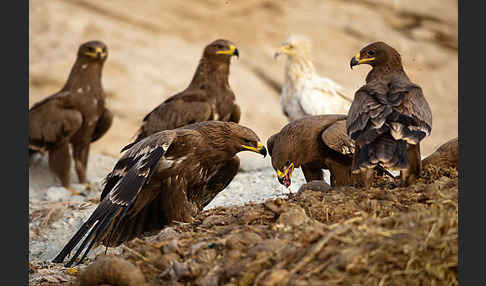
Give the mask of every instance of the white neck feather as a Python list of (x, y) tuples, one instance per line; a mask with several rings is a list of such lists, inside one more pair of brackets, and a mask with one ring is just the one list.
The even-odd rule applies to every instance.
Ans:
[(285, 70), (285, 82), (295, 87), (299, 86), (299, 81), (304, 80), (310, 80), (316, 75), (316, 71), (314, 66), (312, 62), (308, 58), (298, 55), (289, 55), (286, 63)]

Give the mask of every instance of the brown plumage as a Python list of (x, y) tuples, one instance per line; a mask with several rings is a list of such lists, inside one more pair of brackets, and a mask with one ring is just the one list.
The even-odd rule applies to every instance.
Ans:
[(268, 151), (272, 159), (272, 165), (277, 173), (277, 177), (280, 183), (288, 187), (290, 186), (293, 169), (301, 167), (307, 183), (314, 180), (323, 181), (323, 176), (322, 169), (328, 169), (331, 174), (331, 186), (338, 186), (346, 185), (351, 183), (351, 171), (352, 155), (354, 151), (354, 143), (346, 134), (346, 130), (345, 125), (346, 115), (318, 115), (316, 116), (307, 116), (287, 124), (280, 132), (273, 135), (267, 140)]
[(107, 246), (115, 246), (130, 239), (158, 231), (173, 221), (189, 222), (199, 212), (221, 191), (232, 181), (239, 167), (239, 160), (235, 153), (248, 150), (266, 155), (266, 149), (260, 142), (258, 136), (250, 129), (232, 122), (206, 121), (185, 126), (180, 128), (158, 132), (136, 143), (131, 144), (124, 148), (125, 152), (113, 169), (106, 177), (106, 183), (102, 193), (100, 203), (93, 213), (54, 260), (54, 262), (62, 262), (89, 230), (88, 235), (67, 265), (71, 265), (86, 247), (85, 253), (78, 263), (82, 261), (94, 243), (101, 243)]
[(443, 168), (458, 168), (459, 160), (459, 146), (458, 137), (457, 137), (450, 140), (443, 144), (433, 153), (426, 158), (422, 160), (423, 167), (430, 165), (434, 165)]
[(107, 109), (101, 79), (103, 66), (108, 54), (106, 45), (98, 41), (91, 41), (81, 45), (78, 50), (77, 58), (72, 68), (67, 81), (63, 88), (58, 92), (33, 105), (29, 111), (29, 157), (33, 154), (39, 152), (49, 152), (49, 167), (59, 178), (64, 187), (70, 188), (70, 172), (71, 160), (69, 146), (72, 145), (72, 155), (75, 162), (75, 167), (80, 183), (87, 183), (86, 176), (87, 164), (90, 144), (103, 136), (111, 126), (114, 115)]
[(420, 87), (410, 81), (403, 68), (400, 54), (390, 46), (382, 42), (375, 42), (364, 47), (351, 61), (351, 68), (355, 65), (366, 63), (372, 66), (372, 70), (368, 74), (366, 78), (366, 84), (356, 91), (354, 99), (349, 111), (346, 123), (347, 133), (356, 143), (356, 152), (354, 157), (353, 172), (365, 171), (379, 164), (383, 167), (401, 171), (402, 182), (406, 184), (413, 183), (420, 173), (421, 166), (420, 147), (420, 141), (430, 134), (432, 125), (432, 113)]
[(239, 56), (239, 52), (233, 43), (227, 40), (219, 39), (206, 46), (201, 59), (192, 80), (187, 88), (181, 92), (170, 97), (144, 117), (143, 124), (139, 130), (135, 142), (159, 131), (174, 129), (188, 124), (212, 120), (229, 121), (237, 123), (239, 122), (241, 114), (239, 106), (235, 102), (235, 96), (229, 85), (230, 60), (233, 55)]

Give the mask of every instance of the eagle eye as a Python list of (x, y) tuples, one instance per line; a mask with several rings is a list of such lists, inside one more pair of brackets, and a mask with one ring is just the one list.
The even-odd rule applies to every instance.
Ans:
[(218, 44), (216, 45), (217, 49), (224, 49), (225, 48), (224, 45)]
[(366, 53), (370, 56), (371, 56), (375, 55), (375, 51), (374, 50), (370, 50)]

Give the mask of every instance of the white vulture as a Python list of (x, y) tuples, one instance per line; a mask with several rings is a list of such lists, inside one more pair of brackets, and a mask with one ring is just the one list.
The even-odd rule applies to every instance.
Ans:
[(290, 122), (306, 116), (328, 114), (347, 114), (352, 101), (352, 99), (346, 96), (343, 89), (339, 84), (332, 80), (318, 75), (310, 58), (311, 50), (311, 43), (309, 39), (304, 36), (296, 35), (292, 35), (281, 45), (279, 51), (275, 54), (275, 58), (282, 54), (287, 55), (287, 60), (285, 66), (285, 76), (281, 94), (280, 103), (283, 112)]

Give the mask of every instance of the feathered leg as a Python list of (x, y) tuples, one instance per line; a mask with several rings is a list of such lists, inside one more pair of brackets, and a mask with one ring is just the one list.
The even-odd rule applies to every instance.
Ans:
[(402, 185), (407, 186), (414, 184), (420, 175), (422, 164), (421, 160), (420, 147), (420, 143), (416, 144), (416, 145), (412, 144), (408, 144), (407, 148), (408, 162), (408, 168), (401, 172)]
[(69, 145), (66, 143), (53, 150), (50, 150), (48, 160), (51, 171), (56, 174), (65, 188), (68, 189), (70, 188), (70, 184), (71, 178), (70, 174), (71, 162), (71, 158), (69, 152)]
[(86, 184), (87, 182), (87, 177), (86, 173), (88, 157), (89, 153), (89, 148), (90, 148), (89, 144), (73, 144), (73, 156), (75, 163), (75, 169), (77, 173), (79, 180), (80, 184)]
[(333, 160), (326, 160), (326, 164), (328, 167), (331, 175), (330, 178), (331, 186), (333, 187), (350, 185), (351, 181), (351, 165), (346, 165), (340, 164), (340, 163)]
[(239, 123), (241, 115), (241, 110), (239, 106), (237, 105), (235, 105), (235, 107), (233, 111), (229, 120), (231, 122)]
[(319, 165), (313, 162), (305, 164), (303, 164), (302, 167), (301, 166), (303, 173), (307, 183), (315, 180), (322, 181), (324, 180), (322, 169), (322, 168), (326, 166)]

